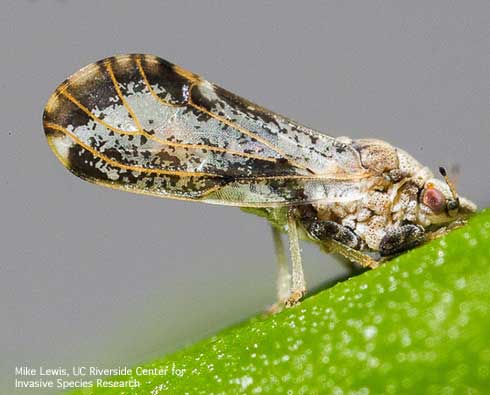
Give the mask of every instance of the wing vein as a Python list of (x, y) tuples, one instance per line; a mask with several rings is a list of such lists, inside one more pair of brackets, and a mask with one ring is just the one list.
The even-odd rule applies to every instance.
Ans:
[(127, 110), (134, 122), (140, 134), (144, 132), (143, 128), (138, 118), (133, 110), (123, 95), (120, 89), (119, 84), (115, 76), (111, 65), (109, 60), (104, 62), (106, 69), (109, 74), (110, 78), (119, 98), (124, 106)]
[[(78, 144), (93, 154), (94, 156), (99, 158), (114, 166), (131, 170), (149, 173), (155, 173), (172, 175), (204, 177), (213, 177), (222, 178), (223, 176), (218, 174), (202, 172), (190, 172), (159, 169), (154, 169), (122, 164), (109, 158), (81, 141), (77, 136), (62, 126), (51, 122), (45, 122), (44, 126), (61, 132), (67, 135)], [(242, 183), (249, 181), (289, 179), (310, 180), (324, 180), (347, 181), (353, 181), (362, 179), (367, 177), (367, 175), (344, 175), (339, 177), (322, 175), (323, 174), (311, 175), (282, 175), (247, 177), (233, 177), (233, 180)]]
[[(288, 157), (288, 155), (269, 141), (265, 139), (245, 128), (244, 128), (225, 118), (220, 116), (193, 102), (190, 94), (188, 100), (188, 104), (198, 110), (227, 125), (254, 139), (259, 142), (271, 149), (280, 155), (295, 167), (309, 171), (311, 171), (308, 167)], [(195, 83), (188, 89), (191, 92), (196, 83)]]
[(172, 175), (192, 177), (211, 177), (222, 178), (222, 176), (214, 173), (198, 172), (191, 172), (157, 169), (147, 168), (136, 166), (123, 164), (112, 159), (92, 148), (82, 141), (74, 134), (62, 126), (47, 121), (44, 126), (61, 132), (71, 138), (74, 142), (90, 152), (93, 156), (98, 158), (113, 166), (128, 170), (138, 171), (144, 173), (153, 173), (167, 175)]
[(152, 96), (158, 101), (167, 106), (174, 107), (182, 107), (183, 105), (173, 103), (169, 102), (166, 100), (157, 95), (157, 94), (151, 86), (145, 72), (144, 71), (141, 63), (141, 59), (137, 58), (136, 57), (135, 61), (140, 74), (147, 88)]
[(158, 138), (144, 130), (132, 131), (128, 131), (117, 128), (109, 124), (95, 115), (86, 107), (65, 90), (60, 93), (64, 96), (84, 112), (96, 122), (103, 126), (107, 129), (122, 135), (140, 135), (144, 136), (148, 139), (163, 145), (182, 148), (196, 149), (227, 153), (252, 159), (257, 159), (272, 162), (276, 162), (276, 158), (263, 157), (238, 151), (231, 150), (224, 148), (200, 144), (189, 144), (172, 142)]
[[(239, 126), (225, 118), (219, 116), (192, 102), (191, 96), (190, 95), (187, 103), (198, 110), (205, 113), (215, 119), (256, 140), (279, 154), (295, 166), (307, 170), (307, 167), (292, 160), (288, 159), (286, 154), (281, 150), (265, 139), (264, 139), (247, 129)], [(182, 107), (182, 105), (171, 103), (157, 95), (153, 88), (151, 86), (143, 69), (140, 58), (136, 58), (135, 61), (140, 74), (151, 95), (158, 101), (165, 105), (172, 107)], [(194, 85), (200, 81), (194, 81), (188, 91), (191, 92)], [(189, 78), (187, 74), (185, 78)], [(112, 74), (111, 78), (113, 78)]]

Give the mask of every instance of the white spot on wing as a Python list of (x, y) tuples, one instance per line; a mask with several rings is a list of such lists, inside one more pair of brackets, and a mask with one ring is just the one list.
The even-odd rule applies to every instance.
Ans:
[(52, 139), (53, 144), (56, 150), (61, 157), (67, 159), (69, 154), (69, 150), (73, 145), (73, 141), (67, 135), (63, 135)]

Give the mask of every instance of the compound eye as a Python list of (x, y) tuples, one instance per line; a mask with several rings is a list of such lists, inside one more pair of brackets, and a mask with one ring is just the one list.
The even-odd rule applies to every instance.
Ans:
[(438, 190), (434, 188), (430, 188), (425, 190), (422, 201), (427, 206), (436, 214), (440, 213), (445, 210), (446, 204), (446, 199), (443, 193)]

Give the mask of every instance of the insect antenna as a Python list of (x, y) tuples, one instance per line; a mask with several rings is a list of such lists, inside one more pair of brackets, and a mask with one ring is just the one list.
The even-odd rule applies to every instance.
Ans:
[(448, 202), (448, 209), (450, 210), (457, 209), (459, 206), (459, 198), (455, 187), (453, 183), (449, 178), (448, 176), (445, 168), (441, 166), (439, 169), (440, 174), (442, 175), (450, 190), (453, 197), (453, 199)]

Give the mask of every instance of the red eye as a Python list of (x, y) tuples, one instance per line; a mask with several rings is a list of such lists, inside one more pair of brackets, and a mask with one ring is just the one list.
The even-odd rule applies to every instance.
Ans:
[(423, 195), (423, 203), (429, 207), (433, 212), (437, 214), (442, 212), (445, 208), (446, 204), (446, 199), (442, 192), (438, 190), (433, 188), (428, 188)]

